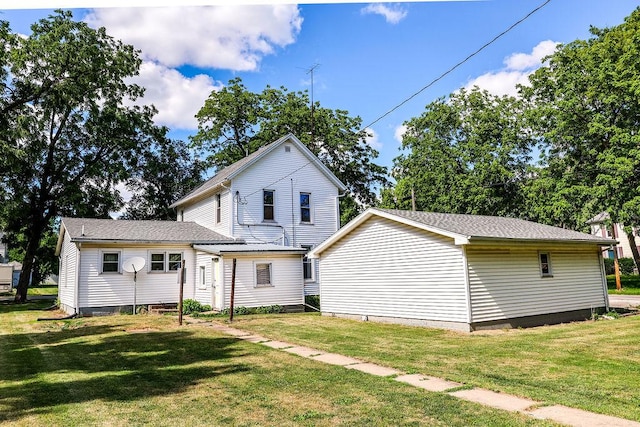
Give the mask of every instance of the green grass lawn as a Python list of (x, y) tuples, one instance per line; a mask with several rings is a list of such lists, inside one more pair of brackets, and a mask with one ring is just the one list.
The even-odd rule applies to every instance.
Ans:
[(621, 284), (622, 288), (619, 292), (616, 288), (615, 275), (608, 275), (607, 280), (608, 290), (609, 294), (628, 295), (640, 295), (640, 275), (621, 275)]
[(311, 314), (300, 315), (238, 316), (234, 322), (235, 327), (258, 333), (269, 338), (310, 346), (321, 350), (339, 353), (392, 367), (405, 372), (436, 376), (470, 385), (513, 394), (551, 404), (561, 404), (586, 410), (640, 421), (640, 316), (633, 316), (612, 320), (591, 321), (526, 329), (518, 329), (467, 334), (433, 329), (354, 321)]
[[(3, 425), (45, 426), (128, 425), (189, 426), (397, 426), (534, 426), (554, 424), (469, 403), (441, 393), (431, 393), (392, 380), (317, 362), (259, 345), (224, 336), (203, 325), (178, 326), (175, 318), (166, 316), (116, 316), (37, 322), (35, 318), (55, 314), (34, 309), (47, 307), (48, 301), (20, 305), (0, 304), (0, 420)], [(270, 319), (281, 325), (298, 325), (307, 332), (319, 327), (317, 344), (330, 337), (362, 333), (360, 323), (338, 323), (315, 316), (264, 316), (253, 321), (247, 319), (237, 323), (246, 326), (268, 323)], [(402, 341), (429, 332), (421, 329), (398, 329)], [(379, 343), (372, 340), (373, 352), (379, 352)], [(408, 355), (407, 363), (412, 363), (412, 356)], [(347, 327), (341, 331), (332, 328)]]

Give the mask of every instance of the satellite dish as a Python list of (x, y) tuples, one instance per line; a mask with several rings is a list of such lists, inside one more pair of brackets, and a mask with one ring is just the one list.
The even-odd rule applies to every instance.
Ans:
[(123, 261), (122, 265), (122, 269), (126, 272), (130, 273), (134, 273), (133, 301), (133, 308), (132, 312), (135, 316), (136, 312), (136, 290), (137, 272), (142, 270), (144, 267), (146, 262), (144, 258), (140, 257), (132, 257)]
[(132, 257), (123, 261), (122, 265), (122, 269), (126, 272), (131, 273), (136, 273), (144, 268), (146, 262), (144, 258), (140, 257)]

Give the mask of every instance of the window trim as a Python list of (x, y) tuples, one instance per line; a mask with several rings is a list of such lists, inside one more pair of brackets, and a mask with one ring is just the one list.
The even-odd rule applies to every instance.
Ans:
[(203, 290), (207, 288), (206, 279), (206, 266), (200, 264), (199, 269), (199, 289)]
[[(300, 220), (301, 225), (302, 224), (313, 224), (313, 219), (312, 201), (311, 192), (300, 192), (299, 195)], [(301, 201), (303, 195), (307, 195), (308, 197), (308, 205), (304, 208), (302, 204), (302, 199)], [(307, 221), (303, 220), (303, 209), (307, 209), (309, 212), (308, 216), (309, 220)]]
[[(303, 278), (304, 282), (315, 282), (315, 268), (313, 259), (308, 258), (307, 254), (313, 247), (313, 245), (300, 245), (300, 247), (306, 249), (307, 253), (304, 254), (302, 258), (303, 266)], [(310, 273), (310, 277), (305, 277), (305, 264), (309, 264)]]
[[(274, 287), (273, 280), (273, 262), (264, 260), (266, 261), (254, 261), (253, 265), (254, 277), (254, 288), (267, 288)], [(258, 267), (268, 265), (269, 275), (269, 284), (258, 284)]]
[[(546, 251), (539, 251), (538, 254), (539, 271), (542, 278), (553, 277), (553, 270), (551, 256), (550, 252)], [(543, 256), (546, 256), (546, 264), (542, 259)], [(546, 273), (544, 267), (545, 263), (547, 272)]]
[[(122, 254), (122, 250), (100, 250), (100, 274), (122, 274), (121, 266)], [(117, 254), (118, 258), (116, 263), (117, 263), (117, 271), (104, 271), (104, 254)], [(114, 263), (112, 261), (108, 263)]]
[[(275, 209), (276, 199), (275, 201), (276, 196), (276, 192), (275, 190), (267, 189), (263, 189), (263, 199), (262, 216), (263, 222), (276, 222)], [(265, 196), (267, 192), (273, 193), (272, 194), (272, 204), (269, 204), (271, 205), (265, 203)], [(267, 207), (270, 206), (271, 208), (271, 214), (272, 218), (266, 218), (265, 212), (265, 208)]]
[(219, 192), (216, 196), (216, 214), (215, 223), (217, 224), (221, 223), (221, 195)]
[[(184, 259), (184, 251), (172, 250), (149, 250), (147, 260), (148, 258), (148, 267), (147, 272), (154, 274), (177, 272), (180, 268)], [(161, 262), (152, 260), (153, 255), (163, 255), (163, 270), (153, 270), (152, 268), (154, 263), (157, 264)], [(170, 258), (171, 255), (176, 255), (178, 254), (180, 255), (180, 259), (177, 270), (170, 268), (172, 263), (175, 263), (179, 261), (171, 261)]]

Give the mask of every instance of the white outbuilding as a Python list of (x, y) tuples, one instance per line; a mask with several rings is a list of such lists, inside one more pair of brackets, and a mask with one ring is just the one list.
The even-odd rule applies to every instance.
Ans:
[(370, 208), (313, 250), (308, 256), (320, 259), (320, 295), (322, 314), (327, 315), (437, 327), (468, 331), (482, 329), (542, 325), (589, 318), (595, 311), (608, 310), (607, 288), (601, 253), (602, 247), (615, 244), (615, 240), (518, 219), (486, 216), (405, 211)]

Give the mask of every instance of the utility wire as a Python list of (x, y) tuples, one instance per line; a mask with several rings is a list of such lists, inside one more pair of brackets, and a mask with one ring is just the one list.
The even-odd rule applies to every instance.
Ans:
[(500, 33), (491, 40), (446, 71), (416, 92), (376, 119), (363, 128), (363, 130), (370, 127), (390, 114), (411, 100), (449, 74), (466, 62), (509, 32), (514, 28), (526, 20), (532, 15), (548, 4), (552, 0), (547, 0), (531, 11), (525, 16)]

